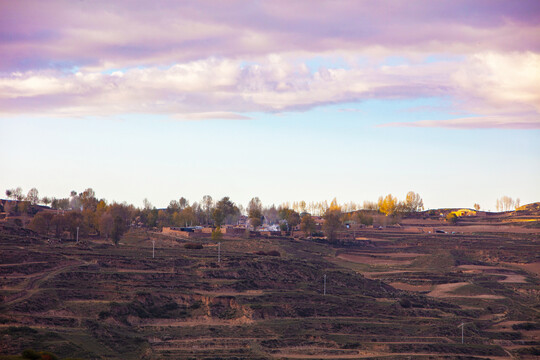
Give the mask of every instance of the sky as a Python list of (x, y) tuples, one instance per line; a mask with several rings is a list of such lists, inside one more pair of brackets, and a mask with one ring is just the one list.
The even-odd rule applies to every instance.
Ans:
[(244, 206), (257, 195), (265, 205), (297, 201), (373, 201), (389, 193), (403, 200), (409, 190), (420, 194), (427, 208), (480, 206), (485, 210), (495, 210), (496, 199), (506, 195), (521, 200), (522, 205), (540, 200), (540, 2), (536, 0), (416, 1), (200, 1), (0, 1), (0, 191), (21, 186), (24, 192), (35, 186), (42, 196), (67, 197), (70, 192), (93, 188), (99, 198), (142, 206), (144, 197), (159, 208), (183, 196), (194, 202), (209, 194), (215, 199), (225, 196)]

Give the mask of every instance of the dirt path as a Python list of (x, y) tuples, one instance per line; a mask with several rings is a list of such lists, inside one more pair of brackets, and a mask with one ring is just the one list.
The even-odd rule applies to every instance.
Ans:
[[(275, 358), (286, 359), (367, 359), (377, 357), (386, 357), (407, 356), (420, 356), (424, 357), (428, 356), (436, 358), (439, 358), (443, 356), (454, 356), (457, 354), (447, 353), (400, 353), (380, 352), (358, 351), (358, 354), (346, 354), (324, 355), (322, 354), (314, 355), (287, 353), (281, 353), (271, 354), (271, 356)], [(511, 355), (503, 357), (501, 356), (495, 356), (475, 355), (479, 358), (495, 360), (502, 360), (513, 359)], [(332, 351), (336, 349), (328, 349)]]
[(506, 275), (506, 278), (502, 280), (500, 280), (497, 282), (504, 283), (527, 283), (526, 278), (526, 277), (527, 276), (514, 274), (515, 275)]
[[(460, 269), (464, 269), (468, 272), (486, 273), (489, 274), (505, 276), (505, 278), (501, 280), (498, 280), (498, 282), (503, 283), (526, 283), (526, 276), (513, 273), (509, 273), (509, 269), (501, 267), (494, 266), (476, 265), (462, 265), (457, 267)], [(533, 268), (535, 264), (527, 264), (532, 266)]]
[(406, 283), (400, 282), (393, 282), (389, 284), (389, 285), (397, 289), (409, 291), (413, 291), (422, 292), (429, 291), (434, 287), (430, 284), (420, 285), (414, 285)]
[(8, 305), (23, 301), (29, 298), (37, 292), (40, 283), (53, 277), (67, 270), (73, 269), (87, 264), (83, 261), (79, 261), (76, 263), (67, 263), (52, 269), (53, 270), (45, 272), (28, 278), (27, 284), (25, 284), (24, 289), (20, 292), (10, 297), (5, 300), (4, 305)]
[(468, 295), (452, 294), (452, 292), (466, 285), (471, 284), (467, 282), (460, 282), (458, 283), (452, 283), (446, 284), (436, 285), (434, 290), (427, 294), (427, 296), (438, 298), (446, 298), (455, 297), (468, 298), (489, 299), (504, 299), (504, 296), (492, 295), (488, 294), (476, 295)]
[(540, 262), (531, 263), (527, 264), (517, 263), (505, 262), (502, 264), (508, 265), (513, 267), (517, 267), (524, 270), (534, 274), (534, 275), (539, 276), (540, 276)]
[(404, 271), (400, 270), (396, 270), (394, 271), (372, 272), (358, 272), (361, 274), (365, 277), (369, 279), (378, 279), (378, 275), (386, 275), (399, 274), (403, 274), (419, 272), (420, 271), (409, 271), (411, 270)]
[(46, 261), (33, 261), (33, 262), (15, 263), (4, 264), (0, 264), (0, 267), (5, 267), (18, 266), (22, 265), (39, 264), (44, 264), (49, 263)]
[(350, 253), (343, 253), (339, 255), (338, 254), (337, 258), (351, 262), (372, 265), (409, 265), (413, 260), (406, 260), (386, 259), (380, 256), (370, 256), (358, 254)]
[(258, 296), (263, 295), (263, 290), (248, 290), (243, 292), (231, 291), (209, 291), (197, 290), (196, 293), (200, 295), (217, 296)]
[[(331, 355), (321, 354), (313, 355), (289, 353), (279, 353), (271, 354), (271, 357), (283, 359), (367, 359), (375, 357), (387, 357), (392, 358), (398, 356), (420, 356), (424, 357), (431, 356), (429, 357), (439, 358), (443, 356), (454, 356), (457, 354), (449, 353), (400, 353), (380, 352), (360, 351), (355, 354), (339, 354)], [(499, 360), (503, 360), (514, 359), (510, 354), (507, 356), (497, 356), (475, 355), (472, 356), (484, 359)], [(332, 351), (336, 349), (328, 349)]]

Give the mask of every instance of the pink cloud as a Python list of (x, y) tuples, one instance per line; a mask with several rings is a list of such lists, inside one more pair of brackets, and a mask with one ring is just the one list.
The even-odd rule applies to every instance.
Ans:
[[(247, 111), (278, 112), (309, 109), (316, 106), (376, 99), (414, 98), (435, 96), (452, 99), (452, 112), (476, 115), (442, 122), (419, 122), (392, 126), (499, 127), (536, 128), (540, 105), (540, 2), (533, 0), (513, 2), (498, 0), (395, 1), (388, 3), (368, 1), (270, 1), (266, 2), (160, 1), (155, 3), (124, 1), (57, 1), (37, 2), (22, 0), (0, 3), (0, 117), (19, 114), (67, 116), (112, 115), (127, 113), (157, 113), (179, 118), (202, 120), (208, 118), (241, 119)], [(328, 56), (344, 58), (348, 65), (314, 70), (308, 67), (309, 60)], [(405, 65), (383, 65), (388, 55), (408, 58)], [(455, 58), (449, 61), (425, 62), (429, 55)]]
[(537, 0), (516, 2), (500, 1), (395, 1), (390, 5), (382, 2), (360, 1), (278, 1), (260, 2), (230, 1), (223, 3), (212, 1), (161, 1), (156, 3), (124, 1), (54, 1), (40, 2), (22, 0), (1, 3), (0, 71), (19, 71), (31, 69), (83, 67), (87, 66), (120, 68), (141, 65), (162, 65), (204, 59), (213, 56), (234, 58), (260, 56), (276, 53), (304, 52), (313, 53), (343, 51), (381, 53), (455, 53), (464, 54), (488, 51), (540, 51), (540, 42), (537, 35), (540, 28), (540, 5)]
[[(126, 113), (149, 113), (168, 114), (176, 118), (200, 120), (208, 118), (239, 119), (246, 112), (277, 112), (303, 110), (326, 104), (348, 103), (368, 99), (401, 99), (436, 96), (454, 99), (454, 111), (477, 114), (476, 118), (461, 118), (452, 122), (423, 122), (398, 126), (416, 126), (491, 127), (515, 127), (518, 121), (521, 127), (534, 125), (540, 111), (540, 56), (532, 53), (520, 54), (502, 54), (489, 53), (475, 55), (462, 62), (444, 62), (391, 66), (364, 65), (353, 68), (322, 69), (311, 73), (304, 64), (295, 63), (277, 55), (270, 56), (257, 63), (246, 65), (240, 61), (213, 58), (174, 65), (167, 68), (157, 67), (119, 71), (108, 74), (97, 72), (80, 72), (68, 74), (57, 71), (31, 71), (0, 77), (0, 115), (7, 116), (18, 114), (69, 116), (116, 115)], [(520, 120), (516, 114), (527, 114), (528, 120)]]
[(456, 129), (488, 129), (492, 128), (505, 129), (516, 129), (521, 130), (540, 129), (540, 116), (537, 114), (517, 114), (513, 116), (497, 116), (469, 117), (440, 120), (425, 120), (410, 122), (398, 122), (383, 124), (378, 127), (432, 127)]

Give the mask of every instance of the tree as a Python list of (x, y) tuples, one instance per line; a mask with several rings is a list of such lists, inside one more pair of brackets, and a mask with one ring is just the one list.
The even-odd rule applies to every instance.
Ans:
[(496, 200), (496, 210), (499, 211), (507, 211), (511, 210), (515, 208), (515, 202), (511, 197), (507, 196), (504, 196), (499, 199)]
[(112, 216), (109, 212), (103, 214), (100, 218), (99, 223), (99, 227), (100, 235), (106, 237), (108, 240), (112, 232), (114, 221), (113, 217)]
[(299, 215), (298, 212), (297, 212), (293, 210), (293, 211), (288, 212), (286, 220), (290, 227), (291, 235), (292, 236), (294, 236), (294, 228), (299, 224), (301, 220)]
[(49, 233), (54, 215), (52, 212), (47, 212), (43, 211), (36, 214), (31, 221), (29, 225), (29, 228), (41, 234), (46, 235)]
[(189, 206), (189, 202), (186, 198), (182, 197), (179, 199), (179, 203), (180, 209), (184, 209), (185, 207)]
[(263, 209), (263, 215), (268, 224), (274, 224), (278, 223), (279, 217), (279, 213), (277, 208), (276, 210), (275, 204), (271, 206)]
[(65, 225), (70, 234), (72, 239), (75, 239), (76, 237), (78, 227), (80, 232), (86, 232), (86, 230), (83, 225), (83, 216), (80, 212), (72, 211), (67, 213), (64, 217), (65, 219)]
[(420, 196), (419, 194), (415, 193), (411, 191), (407, 193), (404, 207), (406, 212), (414, 212), (423, 211), (424, 207), (423, 201)]
[(216, 209), (219, 209), (223, 217), (222, 224), (232, 222), (233, 219), (239, 215), (240, 212), (237, 206), (231, 201), (229, 197), (223, 197), (216, 205)]
[(446, 216), (447, 223), (448, 222), (452, 224), (456, 224), (458, 220), (458, 218), (456, 214), (452, 212)]
[(65, 221), (64, 215), (60, 214), (58, 214), (53, 217), (51, 224), (53, 227), (55, 231), (55, 235), (58, 239), (59, 238), (61, 237), (65, 227), (66, 222)]
[(111, 237), (115, 245), (119, 245), (118, 244), (121, 238), (127, 229), (123, 218), (122, 217), (118, 215), (114, 217), (112, 229), (111, 233)]
[(314, 231), (315, 231), (316, 227), (315, 221), (314, 220), (310, 214), (307, 214), (302, 217), (300, 225), (301, 230), (304, 232), (305, 236), (311, 236)]
[(378, 205), (380, 211), (386, 215), (386, 216), (395, 214), (397, 209), (397, 205), (398, 203), (397, 198), (393, 197), (390, 193), (384, 199), (382, 196), (379, 198)]
[(221, 230), (221, 228), (219, 226), (214, 229), (213, 230), (211, 234), (211, 239), (214, 240), (221, 240), (223, 236)]
[(213, 210), (212, 214), (212, 218), (216, 226), (219, 227), (223, 224), (225, 217), (223, 210), (218, 207), (217, 207)]
[(365, 210), (369, 210), (378, 211), (379, 209), (378, 203), (377, 202), (365, 201), (363, 203), (363, 209)]
[(65, 210), (69, 209), (69, 200), (68, 198), (60, 199), (56, 199), (54, 198), (51, 202), (51, 207), (54, 209)]
[(7, 198), (10, 199), (12, 197), (13, 191), (11, 189), (7, 189), (5, 192)]
[(185, 207), (181, 207), (179, 202), (175, 200), (171, 200), (167, 208), (167, 210), (170, 214), (174, 214), (172, 213), (177, 212), (184, 208)]
[(298, 225), (300, 222), (300, 217), (298, 213), (294, 210), (293, 209), (280, 207), (279, 211), (278, 212), (281, 219), (286, 221), (288, 228), (291, 232), (291, 236), (293, 236), (294, 231), (294, 227)]
[(257, 228), (256, 227), (260, 226), (262, 222), (261, 220), (262, 214), (262, 203), (258, 197), (253, 197), (250, 201), (247, 207), (249, 221), (251, 225), (255, 230)]
[(503, 196), (501, 199), (502, 204), (503, 206), (503, 210), (506, 211), (511, 210), (513, 207), (514, 209), (514, 201), (511, 197), (507, 196)]
[(474, 209), (477, 211), (479, 211), (481, 207), (478, 203), (475, 203), (474, 205)]
[(98, 200), (95, 196), (95, 191), (91, 188), (87, 188), (85, 191), (78, 195), (83, 209), (88, 210), (95, 211), (99, 201)]
[(214, 205), (214, 201), (210, 195), (204, 195), (202, 201), (201, 200), (202, 207), (205, 217), (205, 224), (209, 224), (210, 221), (212, 216), (212, 210)]
[(373, 225), (373, 216), (369, 216), (368, 214), (365, 214), (361, 211), (359, 211), (355, 213), (354, 217), (355, 221), (366, 226)]
[(99, 224), (97, 212), (90, 209), (85, 209), (81, 212), (83, 219), (83, 226), (85, 234), (90, 231), (95, 231), (93, 232), (99, 233)]
[(30, 206), (30, 202), (28, 201), (19, 201), (17, 204), (17, 212), (20, 214), (26, 214), (29, 212)]
[(153, 207), (150, 201), (146, 198), (144, 198), (143, 203), (143, 209), (146, 210), (151, 210)]
[(178, 226), (190, 226), (194, 224), (197, 224), (197, 218), (195, 213), (192, 207), (188, 206), (182, 210), (174, 213), (173, 216), (173, 223)]
[(70, 208), (73, 210), (81, 210), (82, 208), (81, 200), (76, 191), (72, 190), (70, 194), (69, 203)]
[(334, 200), (331, 205), (326, 211), (323, 217), (325, 221), (323, 225), (323, 230), (324, 230), (328, 240), (331, 242), (335, 242), (337, 239), (337, 232), (341, 225), (341, 221), (342, 213), (341, 208), (337, 205), (337, 201)]
[(25, 198), (24, 197), (23, 192), (21, 187), (16, 187), (18, 188), (10, 190), (11, 192), (11, 196), (14, 200), (21, 201)]

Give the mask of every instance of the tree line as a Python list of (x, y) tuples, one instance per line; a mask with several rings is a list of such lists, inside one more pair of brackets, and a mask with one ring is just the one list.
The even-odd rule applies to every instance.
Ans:
[[(298, 228), (307, 236), (312, 235), (317, 229), (316, 217), (323, 218), (323, 231), (330, 240), (334, 239), (337, 231), (345, 222), (367, 225), (373, 225), (373, 215), (381, 214), (391, 218), (424, 210), (424, 204), (420, 195), (412, 191), (408, 192), (404, 200), (400, 200), (391, 194), (379, 197), (377, 202), (364, 201), (362, 205), (351, 202), (339, 204), (335, 198), (329, 205), (327, 201), (307, 203), (303, 201), (264, 206), (258, 197), (252, 198), (245, 208), (226, 197), (216, 201), (210, 195), (206, 195), (198, 202), (191, 202), (182, 196), (177, 200), (171, 200), (166, 208), (158, 209), (145, 198), (141, 208), (125, 203), (109, 202), (105, 199), (97, 197), (93, 189), (89, 188), (80, 193), (73, 191), (65, 198), (40, 197), (37, 189), (33, 188), (25, 195), (20, 187), (6, 190), (6, 197), (17, 201), (16, 208), (11, 210), (19, 214), (36, 213), (28, 226), (41, 234), (51, 234), (57, 237), (67, 234), (73, 239), (78, 232), (81, 236), (93, 235), (107, 238), (117, 243), (126, 230), (132, 226), (151, 228), (160, 228), (168, 226), (186, 227), (191, 226), (213, 226), (218, 230), (224, 225), (245, 224), (248, 229), (255, 229), (262, 225), (277, 225), (281, 230), (293, 232)], [(515, 201), (506, 196), (496, 201), (505, 206), (519, 206), (519, 198)], [(56, 211), (37, 211), (40, 204), (45, 205)], [(480, 208), (477, 203), (474, 208)]]

